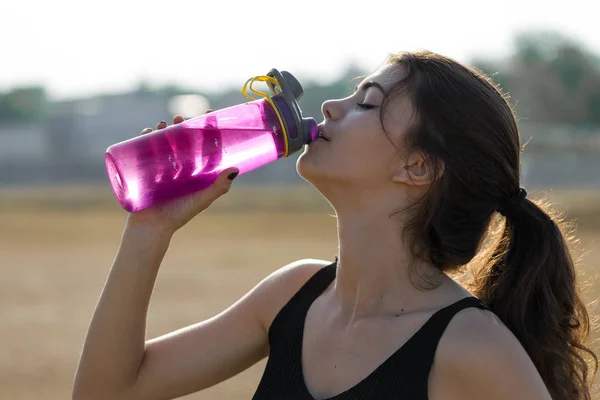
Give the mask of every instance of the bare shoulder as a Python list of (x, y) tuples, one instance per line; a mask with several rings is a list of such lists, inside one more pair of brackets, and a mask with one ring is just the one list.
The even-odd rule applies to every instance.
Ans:
[(256, 294), (261, 297), (260, 301), (261, 307), (260, 314), (261, 322), (267, 332), (272, 322), (279, 311), (310, 278), (321, 269), (326, 266), (331, 264), (331, 262), (322, 260), (312, 259), (302, 259), (283, 266), (266, 277), (258, 286), (261, 292)]
[(449, 324), (439, 343), (430, 377), (431, 399), (485, 399), (494, 400), (499, 399), (524, 400), (550, 400), (550, 396), (536, 368), (520, 342), (495, 314), (489, 311), (476, 308), (468, 308), (456, 314)]

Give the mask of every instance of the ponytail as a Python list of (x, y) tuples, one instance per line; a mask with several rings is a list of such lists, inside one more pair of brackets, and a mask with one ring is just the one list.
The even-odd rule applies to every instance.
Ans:
[[(518, 124), (509, 97), (487, 76), (450, 58), (426, 51), (394, 53), (388, 60), (389, 65), (403, 67), (401, 75), (388, 91), (382, 104), (380, 121), (383, 127), (390, 124), (384, 116), (396, 97), (408, 99), (412, 107), (411, 125), (403, 137), (402, 154), (417, 151), (426, 155), (433, 183), (407, 216), (406, 230), (414, 260), (423, 260), (446, 273), (461, 272), (464, 266), (480, 266), (474, 273), (472, 282), (464, 282), (471, 292), (489, 305), (491, 309), (518, 338), (539, 371), (554, 400), (591, 400), (589, 361), (593, 361), (595, 375), (598, 365), (597, 357), (585, 344), (589, 336), (590, 321), (578, 289), (575, 267), (567, 246), (560, 221), (551, 217), (542, 206), (528, 199), (525, 189), (518, 190), (513, 197), (508, 196), (521, 182), (521, 143)], [(499, 244), (485, 242), (486, 234), (491, 232), (490, 222), (498, 217), (496, 210), (506, 218)], [(428, 287), (435, 287), (435, 282), (426, 282)]]
[(554, 220), (537, 204), (526, 198), (527, 192), (522, 188), (517, 195), (505, 201), (497, 210), (507, 218), (503, 233), (486, 269), (482, 269), (476, 279), (476, 296), (489, 305), (492, 310), (513, 333), (522, 344), (537, 368), (554, 399), (591, 400), (587, 386), (589, 372), (584, 354), (592, 358), (595, 366), (594, 375), (597, 371), (598, 361), (594, 353), (584, 345), (589, 335), (590, 327), (588, 313), (577, 289), (576, 270), (559, 223)]

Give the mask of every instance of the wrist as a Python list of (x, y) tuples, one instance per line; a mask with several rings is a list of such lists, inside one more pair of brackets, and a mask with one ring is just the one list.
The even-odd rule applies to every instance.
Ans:
[(135, 270), (139, 268), (146, 271), (153, 271), (157, 272), (163, 260), (169, 249), (171, 237), (168, 232), (146, 226), (137, 225), (132, 223), (128, 223), (123, 231), (121, 241), (117, 255), (120, 264), (127, 265)]
[(169, 244), (174, 234), (174, 231), (156, 224), (146, 223), (135, 219), (130, 216), (127, 220), (124, 232), (124, 237), (133, 237), (147, 243), (162, 244)]

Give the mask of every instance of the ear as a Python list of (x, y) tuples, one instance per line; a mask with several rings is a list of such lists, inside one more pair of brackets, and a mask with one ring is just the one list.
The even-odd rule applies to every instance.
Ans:
[(442, 176), (444, 170), (444, 166), (441, 160), (438, 164), (437, 172), (434, 164), (432, 164), (434, 160), (420, 152), (414, 152), (406, 158), (405, 162), (400, 164), (400, 167), (392, 178), (393, 182), (414, 186), (425, 186), (430, 185), (438, 178)]

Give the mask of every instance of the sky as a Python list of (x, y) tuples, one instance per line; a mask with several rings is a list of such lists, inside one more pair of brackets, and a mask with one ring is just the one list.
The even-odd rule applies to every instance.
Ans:
[(510, 53), (513, 37), (519, 31), (534, 29), (553, 29), (579, 40), (589, 49), (600, 54), (600, 38), (592, 0), (553, 1), (521, 0), (484, 1), (312, 0), (291, 1), (287, 0), (256, 1), (248, 0), (143, 1), (131, 0), (76, 1), (62, 0), (3, 0), (0, 4), (0, 91), (23, 85), (40, 84), (46, 87), (50, 96), (59, 99), (91, 96), (95, 94), (131, 90), (143, 79), (153, 85), (173, 83), (208, 91), (241, 86), (248, 77), (265, 74), (272, 68), (289, 71), (301, 79), (328, 81), (334, 79), (352, 62), (367, 70), (374, 70), (390, 52), (427, 48), (467, 63), (475, 56), (501, 56)]

